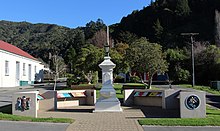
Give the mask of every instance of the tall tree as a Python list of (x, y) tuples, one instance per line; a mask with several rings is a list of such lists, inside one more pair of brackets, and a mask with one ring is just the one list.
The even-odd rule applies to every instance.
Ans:
[(165, 59), (165, 56), (162, 51), (162, 47), (159, 44), (153, 43), (148, 42), (146, 38), (142, 38), (132, 43), (130, 47), (127, 52), (127, 59), (129, 62), (131, 69), (133, 69), (141, 73), (143, 73), (148, 72), (149, 76), (149, 80), (148, 85), (150, 89), (152, 83), (153, 75), (158, 72), (163, 72), (167, 71), (168, 67), (168, 65)]
[(89, 39), (88, 42), (90, 44), (92, 44), (98, 47), (102, 48), (106, 42), (106, 31), (102, 29), (102, 30), (97, 31), (94, 35), (93, 38)]
[(78, 28), (75, 32), (74, 44), (73, 47), (76, 51), (78, 53), (80, 50), (85, 44), (85, 36), (83, 31), (79, 29)]
[(91, 44), (88, 44), (88, 45), (82, 48), (78, 55), (78, 58), (76, 62), (76, 70), (75, 74), (80, 75), (86, 79), (87, 79), (88, 82), (91, 82), (90, 76), (93, 76), (94, 73), (99, 70), (98, 64), (102, 63), (101, 62), (101, 60), (104, 56), (103, 49), (98, 48)]
[(169, 77), (172, 81), (173, 80), (178, 83), (179, 82), (183, 83), (184, 82), (188, 82), (190, 75), (189, 71), (187, 69), (188, 66), (184, 63), (187, 63), (186, 60), (191, 59), (189, 57), (184, 50), (180, 49), (169, 49), (166, 51), (167, 59), (166, 57), (168, 64), (169, 62)]
[(70, 47), (67, 52), (66, 58), (65, 56), (66, 63), (68, 63), (70, 69), (70, 73), (71, 73), (75, 72), (76, 68), (75, 69), (76, 64), (77, 56), (76, 52), (74, 48)]
[(90, 39), (94, 36), (96, 32), (100, 30), (105, 28), (106, 27), (103, 21), (104, 20), (98, 19), (96, 22), (92, 21), (90, 21), (90, 22), (86, 24), (85, 31), (85, 37), (86, 39)]
[(160, 42), (162, 38), (163, 30), (163, 28), (161, 24), (160, 23), (159, 19), (157, 19), (156, 22), (155, 22), (153, 27), (155, 36), (156, 42)]
[(175, 13), (179, 16), (188, 16), (190, 12), (190, 8), (188, 2), (188, 0), (177, 0)]
[(201, 84), (208, 85), (210, 81), (212, 81), (219, 80), (220, 78), (220, 48), (219, 48), (214, 45), (211, 45), (209, 46), (198, 54), (198, 55), (195, 56), (195, 60), (196, 78), (196, 82), (200, 83)]

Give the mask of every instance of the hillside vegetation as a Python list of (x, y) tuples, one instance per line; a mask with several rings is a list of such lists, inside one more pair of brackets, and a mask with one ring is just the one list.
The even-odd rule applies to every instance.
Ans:
[[(216, 80), (220, 80), (220, 4), (220, 0), (157, 0), (139, 11), (134, 11), (130, 14), (122, 18), (120, 23), (117, 23), (110, 26), (110, 42), (111, 50), (110, 54), (113, 62), (117, 65), (113, 72), (116, 74), (123, 72), (131, 75), (130, 71), (137, 72), (136, 74), (139, 78), (143, 72), (151, 72), (150, 77), (155, 74), (155, 68), (168, 74), (170, 79), (177, 83), (190, 83), (191, 79), (191, 41), (189, 36), (182, 36), (181, 33), (199, 33), (199, 35), (194, 36), (196, 84), (201, 84), (208, 85), (210, 81)], [(95, 78), (100, 70), (98, 66), (102, 61), (104, 56), (104, 52), (103, 47), (106, 42), (106, 26), (102, 20), (98, 19), (97, 21), (91, 21), (84, 26), (73, 29), (52, 24), (33, 24), (26, 22), (20, 22), (0, 21), (0, 39), (17, 46), (26, 51), (35, 57), (40, 59), (49, 65), (52, 70), (55, 70), (55, 65), (60, 65), (59, 70), (67, 67), (66, 73), (70, 73), (74, 82), (84, 81), (97, 82), (97, 80), (91, 80), (88, 76)], [(160, 65), (161, 61), (163, 64), (163, 69)], [(137, 54), (130, 54), (132, 52)], [(158, 58), (156, 61), (154, 58)], [(54, 59), (59, 59), (59, 61)]]

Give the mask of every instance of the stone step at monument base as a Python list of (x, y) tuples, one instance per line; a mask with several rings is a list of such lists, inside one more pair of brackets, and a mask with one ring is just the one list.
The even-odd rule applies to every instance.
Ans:
[(108, 102), (104, 101), (106, 102), (99, 101), (101, 102), (97, 102), (95, 105), (95, 110), (92, 112), (122, 112), (123, 111), (120, 105), (120, 102), (119, 101), (115, 102), (110, 102), (112, 101)]

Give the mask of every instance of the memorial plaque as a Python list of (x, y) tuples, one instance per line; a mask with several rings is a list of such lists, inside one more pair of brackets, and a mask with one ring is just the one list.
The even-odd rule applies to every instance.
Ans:
[(193, 110), (199, 107), (200, 103), (200, 100), (198, 96), (194, 95), (191, 95), (185, 99), (185, 105), (189, 110)]

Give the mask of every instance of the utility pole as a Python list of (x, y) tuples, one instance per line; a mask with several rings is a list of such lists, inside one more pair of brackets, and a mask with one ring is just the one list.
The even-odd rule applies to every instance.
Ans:
[(198, 33), (181, 33), (181, 35), (186, 36), (190, 36), (191, 42), (191, 55), (192, 59), (191, 57), (192, 61), (192, 87), (196, 86), (195, 85), (195, 72), (194, 59), (194, 45), (193, 36), (198, 35), (200, 34)]

